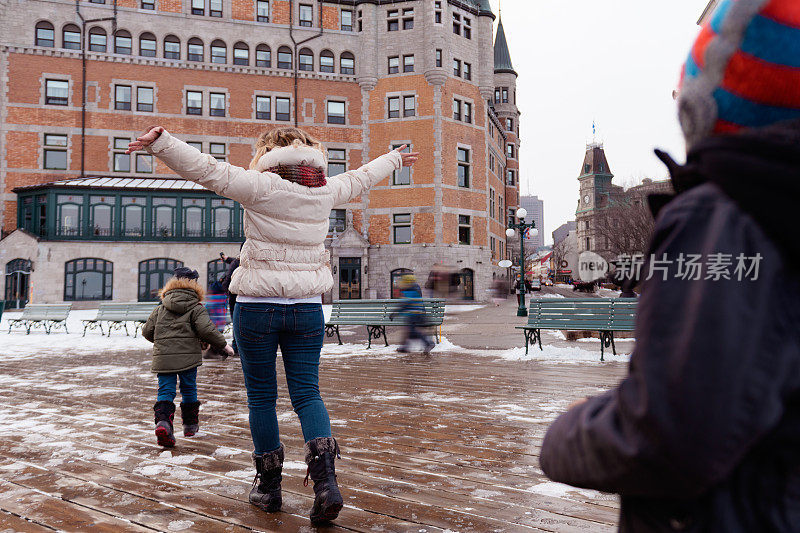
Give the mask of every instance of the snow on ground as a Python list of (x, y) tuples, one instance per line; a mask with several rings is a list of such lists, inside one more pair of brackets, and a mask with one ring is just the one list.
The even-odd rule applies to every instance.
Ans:
[(445, 314), (447, 315), (463, 313), (478, 310), (486, 307), (485, 305), (467, 304), (447, 304), (445, 308)]

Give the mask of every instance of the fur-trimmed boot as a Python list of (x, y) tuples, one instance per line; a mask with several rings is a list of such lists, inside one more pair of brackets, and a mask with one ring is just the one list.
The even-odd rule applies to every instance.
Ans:
[(199, 413), (200, 401), (195, 402), (184, 402), (180, 403), (184, 437), (190, 437), (195, 435), (199, 429)]
[(282, 443), (276, 450), (260, 454), (251, 454), (257, 471), (249, 497), (250, 503), (268, 512), (274, 512), (280, 510), (282, 503), (281, 489), (282, 467), (284, 460), (284, 447)]
[(174, 447), (175, 441), (173, 430), (173, 421), (175, 410), (175, 406), (173, 402), (167, 401), (159, 401), (154, 404), (155, 423), (156, 425), (155, 432), (157, 439), (159, 445), (166, 447)]
[(335, 458), (340, 457), (338, 444), (333, 437), (323, 437), (311, 440), (305, 444), (305, 460), (308, 466), (307, 474), (303, 485), (308, 486), (309, 477), (314, 483), (315, 500), (310, 515), (311, 523), (318, 523), (335, 520), (343, 506), (343, 500), (337, 484), (335, 470)]

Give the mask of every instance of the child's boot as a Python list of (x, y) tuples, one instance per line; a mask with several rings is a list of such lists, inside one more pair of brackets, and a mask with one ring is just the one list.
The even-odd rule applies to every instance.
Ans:
[(279, 510), (282, 504), (281, 488), (282, 472), (282, 467), (284, 460), (284, 447), (281, 443), (278, 449), (265, 453), (252, 455), (256, 470), (256, 474), (249, 498), (250, 503), (268, 512), (273, 512)]
[(335, 470), (335, 459), (339, 454), (339, 446), (332, 437), (315, 438), (305, 444), (305, 460), (308, 466), (307, 474), (303, 484), (307, 486), (309, 477), (313, 482), (315, 497), (314, 503), (310, 515), (312, 523), (320, 523), (333, 520), (337, 517), (343, 506), (343, 500), (337, 484)]
[(166, 447), (174, 447), (175, 441), (173, 430), (173, 421), (175, 410), (175, 406), (173, 402), (167, 401), (159, 401), (154, 404), (155, 422), (156, 425), (155, 432), (157, 439), (159, 445)]
[(199, 413), (200, 401), (194, 402), (183, 402), (180, 404), (183, 427), (183, 433), (184, 437), (190, 437), (195, 435), (199, 429)]

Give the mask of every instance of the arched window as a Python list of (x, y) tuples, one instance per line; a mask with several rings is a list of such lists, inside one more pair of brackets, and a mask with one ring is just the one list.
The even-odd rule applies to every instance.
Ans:
[(313, 71), (313, 62), (314, 64), (313, 52), (307, 48), (302, 48), (299, 53), (299, 70), (306, 71)]
[(207, 290), (210, 290), (215, 281), (219, 281), (222, 275), (227, 271), (228, 265), (220, 258), (207, 262)]
[(320, 54), (320, 71), (322, 72), (331, 73), (335, 72), (335, 58), (333, 53), (329, 50), (323, 50)]
[(459, 282), (458, 292), (462, 299), (469, 300), (474, 300), (474, 271), (468, 268), (464, 268), (459, 271), (460, 284)]
[(152, 219), (153, 223), (152, 232), (153, 237), (165, 238), (175, 236), (175, 231), (177, 200), (173, 197), (163, 197), (165, 198), (154, 197), (152, 200)]
[(180, 40), (176, 36), (172, 35), (167, 35), (164, 39), (164, 58), (171, 59), (180, 59), (181, 55), (180, 48)]
[(152, 33), (146, 32), (140, 35), (139, 39), (140, 55), (146, 57), (155, 57), (157, 50), (157, 46), (156, 37)]
[(146, 201), (144, 197), (133, 196), (127, 197), (123, 196), (121, 200), (121, 228), (122, 236), (127, 237), (140, 237), (144, 236), (144, 220)]
[(19, 309), (24, 307), (29, 298), (29, 293), (31, 264), (30, 260), (18, 258), (11, 261), (6, 264), (5, 280), (5, 309)]
[(57, 222), (56, 233), (60, 236), (81, 236), (82, 232), (82, 220), (84, 199), (82, 195), (59, 194), (56, 199), (57, 215)]
[(190, 61), (194, 61), (201, 62), (204, 60), (203, 41), (197, 37), (189, 39), (187, 46), (187, 59)]
[(223, 64), (227, 62), (227, 48), (225, 43), (221, 40), (214, 40), (211, 44), (211, 62), (216, 63)]
[(35, 25), (35, 46), (54, 47), (54, 28), (52, 24), (46, 21), (41, 21)]
[(340, 74), (355, 74), (355, 62), (354, 55), (349, 52), (345, 52), (341, 54), (340, 61)]
[(222, 199), (212, 199), (211, 204), (212, 214), (211, 212), (212, 228), (212, 232), (213, 236), (229, 239), (233, 236), (233, 223), (234, 201), (224, 198)]
[(65, 263), (64, 301), (112, 300), (113, 270), (113, 262), (96, 258), (82, 258), (69, 261)]
[(106, 52), (107, 48), (107, 39), (106, 32), (103, 28), (99, 27), (92, 27), (89, 32), (89, 50), (97, 52)]
[(76, 25), (68, 24), (63, 27), (62, 36), (63, 48), (77, 50), (81, 49), (81, 30)]
[(391, 271), (390, 276), (390, 294), (392, 299), (397, 299), (402, 297), (400, 289), (402, 277), (405, 275), (413, 275), (414, 271), (409, 269), (403, 268), (399, 268)]
[(283, 46), (278, 49), (277, 60), (277, 67), (281, 69), (292, 69), (292, 52), (290, 48), (286, 46)]
[(238, 42), (234, 45), (233, 54), (233, 63), (236, 65), (249, 65), (249, 48), (247, 44), (242, 42)]
[(255, 67), (271, 67), (271, 51), (270, 47), (264, 44), (259, 44), (256, 48)]
[(158, 292), (174, 274), (174, 269), (185, 266), (182, 261), (166, 258), (155, 258), (142, 261), (139, 263), (138, 296), (138, 301), (158, 301)]
[(115, 196), (108, 196), (94, 195), (90, 196), (89, 213), (89, 222), (90, 234), (93, 236), (100, 236), (107, 237), (113, 235), (113, 225), (115, 204), (116, 202)]
[(114, 52), (118, 54), (124, 54), (128, 55), (132, 54), (132, 40), (131, 35), (128, 31), (124, 30), (118, 30), (115, 35)]
[(182, 212), (183, 218), (182, 222), (183, 228), (183, 237), (189, 237), (199, 238), (204, 236), (205, 224), (206, 198), (184, 198), (182, 201)]

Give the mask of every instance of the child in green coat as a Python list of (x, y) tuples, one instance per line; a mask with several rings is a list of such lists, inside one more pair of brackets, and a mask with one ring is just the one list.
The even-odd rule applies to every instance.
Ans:
[(202, 363), (201, 343), (206, 343), (220, 351), (232, 352), (225, 339), (212, 322), (203, 303), (204, 291), (197, 281), (198, 272), (185, 267), (175, 269), (175, 277), (169, 280), (159, 293), (161, 302), (151, 314), (142, 331), (143, 337), (154, 343), (152, 371), (158, 375), (158, 396), (154, 407), (156, 427), (155, 431), (159, 446), (174, 447), (173, 419), (175, 411), (176, 382), (179, 381), (182, 398), (181, 412), (185, 438), (192, 436), (199, 430), (199, 405), (196, 383), (197, 369)]

